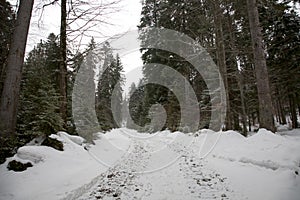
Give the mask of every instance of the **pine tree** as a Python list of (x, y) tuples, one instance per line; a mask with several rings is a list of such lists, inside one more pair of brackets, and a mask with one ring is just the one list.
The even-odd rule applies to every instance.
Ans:
[(113, 128), (120, 126), (122, 120), (121, 118), (122, 114), (121, 109), (122, 111), (122, 86), (124, 79), (122, 74), (123, 68), (122, 64), (118, 55), (114, 57), (110, 44), (107, 42), (103, 45), (102, 49), (104, 57), (103, 62), (103, 66), (99, 69), (101, 73), (99, 77), (98, 82), (96, 97), (96, 110), (99, 123), (102, 130), (107, 131)]
[[(141, 29), (149, 27), (156, 27), (160, 28), (162, 27), (179, 31), (188, 34), (192, 37), (195, 37), (196, 28), (191, 29), (195, 24), (195, 20), (187, 21), (192, 14), (194, 18), (196, 13), (193, 7), (198, 3), (193, 1), (186, 1), (182, 2), (174, 1), (160, 1), (146, 0), (143, 5), (142, 14), (139, 28)], [(151, 106), (157, 104), (163, 105), (167, 113), (167, 119), (165, 128), (168, 128), (173, 131), (178, 130), (180, 123), (181, 114), (180, 111), (179, 103), (174, 94), (167, 88), (153, 84), (148, 84), (144, 89), (143, 112), (140, 112), (140, 115), (145, 115), (144, 117), (140, 116), (139, 118), (145, 120), (140, 124), (145, 124), (149, 123), (148, 113)], [(157, 49), (141, 49), (142, 53), (142, 58), (145, 64), (150, 63), (157, 63), (166, 65), (171, 67), (179, 72), (192, 84), (194, 76), (190, 76), (193, 70), (189, 63), (179, 56), (172, 53)], [(145, 80), (160, 79), (166, 80), (165, 72), (158, 66), (154, 65), (155, 66), (150, 68), (144, 67), (143, 72)], [(142, 42), (146, 42), (151, 36), (142, 30), (140, 36)], [(170, 85), (176, 86), (177, 84), (175, 80), (168, 80)], [(199, 77), (199, 74), (195, 75)], [(181, 95), (187, 95), (186, 93)]]
[[(297, 80), (299, 71), (297, 67), (291, 67), (297, 63), (297, 40), (297, 27), (298, 19), (294, 16), (291, 8), (286, 8), (292, 1), (272, 1), (266, 0), (259, 2), (249, 0), (247, 4), (241, 0), (234, 1), (228, 0), (220, 0), (188, 1), (144, 0), (140, 23), (140, 38), (142, 42), (146, 43), (151, 35), (147, 34), (147, 27), (168, 28), (186, 34), (201, 44), (210, 54), (219, 67), (225, 84), (227, 96), (227, 116), (225, 129), (232, 129), (240, 131), (246, 136), (248, 124), (250, 131), (252, 126), (260, 122), (260, 126), (275, 131), (272, 104), (278, 105), (277, 111), (283, 119), (283, 112), (290, 113), (294, 128), (297, 120), (296, 111), (299, 107), (299, 94), (294, 91), (298, 90)], [(205, 87), (197, 87), (204, 82), (187, 62), (176, 55), (157, 49), (141, 49), (143, 63), (158, 63), (170, 66), (182, 74), (190, 83), (193, 87), (200, 103), (200, 108), (206, 108), (206, 122), (210, 117), (207, 110), (211, 109), (208, 94), (202, 101), (200, 97), (207, 93)], [(143, 113), (147, 113), (152, 105), (159, 103), (166, 108), (167, 114), (172, 113), (172, 121), (168, 114), (167, 128), (171, 128), (177, 121), (173, 119), (179, 116), (179, 111), (174, 110), (177, 106), (171, 93), (165, 88), (152, 84), (144, 87), (143, 108)], [(150, 69), (144, 67), (143, 71), (145, 80), (157, 77), (164, 79), (163, 72), (159, 67)], [(284, 74), (288, 76), (288, 71), (293, 71), (293, 78), (289, 79), (288, 86), (281, 84), (285, 79), (276, 77)], [(284, 62), (284, 57), (289, 57), (290, 67), (283, 73), (282, 66)], [(268, 70), (271, 70), (272, 80), (272, 85), (269, 85)], [(266, 65), (266, 56), (268, 56), (268, 65)], [(289, 33), (290, 37), (286, 36), (285, 32)], [(288, 46), (290, 51), (284, 50)], [(288, 30), (281, 27), (289, 27)], [(286, 56), (283, 52), (289, 52)], [(200, 122), (202, 126), (206, 123)], [(261, 25), (256, 22), (261, 21)], [(203, 101), (207, 105), (202, 105)], [(290, 102), (285, 104), (281, 102)]]
[[(132, 108), (137, 106), (133, 106), (133, 101), (137, 99), (132, 97), (137, 88), (136, 87), (135, 83), (133, 82), (130, 87), (129, 89), (128, 100), (126, 99), (124, 100), (127, 100), (122, 102), (126, 103), (124, 102), (128, 103), (125, 105), (124, 103), (124, 108), (126, 105), (128, 109), (125, 108), (126, 120), (126, 127), (129, 128), (134, 129), (134, 121), (131, 119), (135, 116), (134, 115), (133, 113), (137, 114), (135, 110)], [(129, 107), (130, 105), (131, 107), (131, 108)], [(143, 99), (138, 99), (141, 100)]]
[(275, 132), (275, 129), (273, 115), (273, 111), (269, 78), (264, 50), (263, 44), (262, 31), (260, 24), (259, 17), (257, 1), (255, 0), (247, 0), (247, 4), (249, 17), (249, 21), (253, 48), (254, 60), (256, 76), (257, 87), (258, 91), (259, 107), (259, 123), (261, 128), (265, 128), (274, 132)]
[(262, 8), (262, 16), (264, 31), (266, 34), (265, 39), (267, 44), (268, 56), (267, 62), (271, 73), (271, 79), (275, 108), (278, 121), (282, 124), (287, 124), (286, 115), (289, 114), (291, 119), (291, 128), (297, 128), (297, 110), (299, 103), (299, 86), (298, 81), (300, 77), (299, 59), (300, 47), (299, 48), (300, 40), (299, 34), (300, 28), (300, 18), (295, 11), (290, 8), (287, 2), (278, 3), (276, 2), (271, 2), (267, 8)]
[(73, 90), (75, 82), (78, 72), (80, 68), (83, 63), (84, 57), (84, 53), (79, 52), (74, 55), (72, 55), (72, 59), (70, 59), (69, 66), (70, 70), (68, 72), (67, 91), (67, 118), (68, 121), (67, 126), (67, 132), (71, 134), (79, 134), (76, 132), (76, 128), (73, 116), (72, 115), (72, 108), (73, 110), (72, 103), (72, 98)]
[(79, 59), (75, 62), (74, 76), (72, 77), (76, 76), (76, 80), (74, 79), (72, 95), (72, 111), (74, 123), (76, 127), (76, 132), (85, 138), (89, 142), (93, 142), (94, 134), (100, 130), (97, 120), (97, 116), (95, 110), (95, 103), (98, 101), (95, 97), (96, 86), (95, 83), (95, 74), (97, 67), (100, 58), (95, 49), (96, 44), (93, 38), (86, 49), (86, 55), (82, 57), (79, 53)]
[[(149, 131), (144, 127), (149, 123), (150, 119), (148, 118), (148, 114), (149, 104), (148, 106), (149, 100), (149, 96), (145, 94), (147, 90), (146, 86), (142, 86), (143, 84), (143, 79), (141, 79), (136, 87), (135, 83), (132, 83), (132, 84), (129, 91), (129, 96), (128, 105), (130, 118), (128, 118), (127, 123), (127, 127), (133, 129), (135, 129), (139, 131)], [(150, 128), (152, 127), (147, 127)]]
[(56, 80), (52, 78), (55, 73), (56, 68), (52, 66), (53, 62), (51, 55), (56, 49), (52, 49), (55, 43), (56, 42), (52, 40), (54, 35), (50, 33), (49, 40), (45, 43), (42, 41), (30, 52), (25, 64), (24, 69), (21, 88), (21, 92), (18, 116), (18, 132), (28, 136), (29, 138), (38, 135), (47, 135), (55, 133), (60, 130), (62, 130), (63, 121), (59, 114), (59, 95)]
[(115, 111), (114, 116), (114, 120), (115, 122), (114, 127), (120, 127), (122, 122), (122, 99), (123, 101), (122, 93), (123, 91), (122, 86), (124, 82), (124, 79), (122, 75), (123, 71), (123, 68), (119, 55), (116, 55), (116, 65), (114, 69), (113, 70), (113, 77), (112, 81), (114, 86), (112, 92), (114, 92), (113, 98), (111, 104), (113, 111)]

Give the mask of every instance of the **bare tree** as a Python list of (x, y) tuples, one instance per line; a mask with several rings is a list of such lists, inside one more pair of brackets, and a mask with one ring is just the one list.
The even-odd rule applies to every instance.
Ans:
[(261, 128), (265, 128), (274, 132), (275, 130), (272, 102), (269, 83), (269, 78), (264, 50), (263, 44), (262, 33), (262, 29), (260, 25), (259, 18), (258, 8), (256, 0), (247, 0), (247, 4), (249, 20), (252, 42), (254, 58), (254, 62), (256, 75), (257, 85), (259, 104), (259, 123)]
[(7, 63), (7, 73), (3, 88), (1, 100), (0, 111), (0, 116), (1, 130), (0, 134), (7, 136), (12, 134), (15, 132), (17, 117), (17, 111), (19, 96), (21, 79), (22, 69), (24, 58), (25, 50), (30, 22), (34, 0), (20, 0), (19, 8), (17, 14), (17, 18), (11, 43)]
[(90, 1), (76, 0), (48, 0), (40, 3), (37, 8), (42, 10), (41, 14), (46, 7), (59, 3), (61, 8), (60, 35), (60, 57), (59, 80), (59, 89), (61, 98), (60, 105), (60, 112), (66, 126), (67, 118), (67, 62), (68, 64), (67, 55), (68, 48), (75, 40), (78, 44), (76, 50), (78, 53), (83, 37), (92, 37), (94, 33), (98, 35), (102, 33), (96, 28), (99, 28), (99, 25), (107, 24), (105, 17), (106, 16), (117, 11), (119, 0), (108, 1), (88, 0)]

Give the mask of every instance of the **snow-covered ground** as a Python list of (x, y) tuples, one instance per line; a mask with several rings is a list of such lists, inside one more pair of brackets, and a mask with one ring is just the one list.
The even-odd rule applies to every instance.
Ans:
[[(249, 137), (245, 138), (238, 133), (233, 131), (218, 133), (208, 130), (202, 130), (195, 134), (172, 133), (165, 131), (154, 134), (143, 134), (123, 128), (113, 130), (105, 135), (99, 134), (99, 139), (95, 141), (95, 145), (85, 146), (82, 139), (60, 132), (53, 136), (64, 143), (64, 151), (61, 152), (45, 146), (27, 146), (21, 147), (13, 158), (7, 159), (6, 163), (0, 165), (0, 200), (51, 200), (62, 199), (66, 200), (77, 199), (114, 199), (177, 200), (204, 199), (261, 200), (300, 200), (300, 192), (300, 133), (300, 129), (289, 131), (283, 129), (278, 133), (274, 134), (263, 129)], [(23, 172), (7, 171), (7, 163), (12, 159), (33, 163), (32, 167)]]

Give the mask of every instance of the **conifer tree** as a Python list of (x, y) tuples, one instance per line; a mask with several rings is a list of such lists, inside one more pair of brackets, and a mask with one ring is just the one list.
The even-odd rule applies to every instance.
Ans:
[[(111, 48), (109, 43), (107, 42), (102, 46), (102, 51), (104, 56), (103, 61), (103, 66), (99, 69), (101, 72), (98, 81), (96, 96), (96, 110), (99, 124), (102, 130), (107, 131), (120, 125), (122, 120), (121, 118), (122, 114), (122, 85), (124, 81), (122, 73), (123, 72), (123, 68), (122, 64), (118, 55), (114, 56)], [(113, 96), (113, 91), (115, 93)], [(115, 111), (115, 113), (112, 112)]]
[(299, 36), (300, 26), (300, 18), (295, 11), (291, 9), (287, 2), (270, 2), (268, 8), (262, 8), (262, 19), (264, 31), (266, 34), (265, 38), (266, 42), (266, 47), (268, 51), (268, 56), (267, 61), (270, 73), (273, 93), (273, 101), (276, 112), (277, 119), (280, 124), (287, 124), (286, 116), (290, 116), (288, 120), (291, 128), (298, 128), (297, 117), (297, 110), (299, 103), (299, 86), (298, 81), (300, 77), (299, 59), (300, 47), (299, 48), (300, 40)]
[(55, 53), (59, 53), (57, 42), (53, 39), (56, 38), (54, 34), (50, 34), (46, 43), (42, 41), (30, 52), (25, 63), (21, 88), (21, 92), (18, 116), (18, 131), (30, 137), (38, 135), (47, 135), (55, 133), (62, 129), (63, 121), (59, 113), (59, 93), (57, 85), (57, 79), (55, 79), (57, 61), (53, 60)]

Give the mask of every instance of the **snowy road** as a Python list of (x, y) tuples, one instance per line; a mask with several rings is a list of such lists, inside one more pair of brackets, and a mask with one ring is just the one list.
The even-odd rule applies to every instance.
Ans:
[[(122, 157), (117, 164), (111, 167), (105, 172), (93, 179), (90, 183), (86, 184), (71, 192), (61, 200), (71, 200), (75, 199), (86, 200), (104, 199), (127, 200), (137, 199), (150, 200), (171, 200), (216, 199), (230, 199), (243, 200), (242, 196), (233, 191), (226, 182), (226, 178), (214, 171), (208, 168), (204, 160), (199, 158), (194, 150), (198, 147), (194, 147), (200, 143), (193, 141), (187, 146), (183, 146), (173, 141), (168, 143), (168, 138), (161, 137), (142, 140), (132, 138), (131, 144), (129, 149)], [(161, 165), (163, 167), (156, 167), (161, 163), (168, 159), (168, 157), (173, 156), (172, 162)], [(166, 148), (157, 152), (156, 148)]]
[[(63, 132), (51, 136), (63, 142), (65, 151), (58, 151), (52, 148), (38, 145), (30, 145), (19, 148), (17, 154), (0, 166), (0, 200), (93, 200), (97, 199), (116, 200), (192, 200), (196, 199), (205, 200), (213, 199), (247, 200), (299, 200), (300, 192), (300, 130), (284, 131), (275, 134), (263, 129), (253, 135), (246, 138), (234, 131), (228, 131), (220, 134), (209, 130), (201, 130), (197, 132), (197, 136), (176, 132), (163, 131), (155, 134), (142, 134), (125, 128), (121, 129), (115, 129), (108, 133), (99, 135), (99, 139), (95, 140), (95, 144), (85, 150), (86, 144), (82, 143), (83, 139), (77, 136), (71, 136)], [(6, 164), (14, 159), (24, 162), (30, 162), (34, 165), (23, 172), (8, 171)]]

